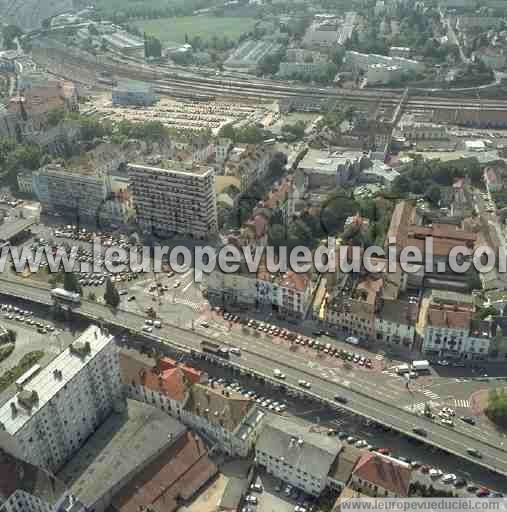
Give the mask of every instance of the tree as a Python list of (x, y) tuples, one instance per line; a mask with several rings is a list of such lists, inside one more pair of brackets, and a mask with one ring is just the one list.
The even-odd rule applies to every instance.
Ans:
[(55, 108), (57, 109), (52, 109), (49, 113), (48, 111), (47, 120), (49, 125), (51, 126), (55, 126), (59, 124), (64, 118), (65, 116), (65, 112), (63, 108)]
[(145, 39), (145, 57), (147, 58), (151, 57), (156, 58), (160, 58), (162, 54), (162, 45), (160, 40), (155, 37), (151, 36), (147, 36)]
[(16, 45), (14, 40), (23, 34), (22, 30), (18, 26), (14, 25), (7, 25), (2, 29), (2, 33), (4, 41), (4, 45), (5, 49), (16, 49)]
[(77, 293), (81, 294), (81, 286), (75, 273), (73, 272), (65, 272), (64, 275), (63, 284), (63, 288), (68, 291), (70, 292)]
[(104, 295), (104, 299), (106, 303), (114, 308), (117, 308), (120, 302), (120, 296), (117, 289), (113, 284), (109, 278), (106, 283), (106, 289)]
[(491, 389), (489, 396), (489, 401), (485, 412), (489, 419), (499, 425), (503, 427), (507, 427), (507, 394), (504, 388), (500, 389)]

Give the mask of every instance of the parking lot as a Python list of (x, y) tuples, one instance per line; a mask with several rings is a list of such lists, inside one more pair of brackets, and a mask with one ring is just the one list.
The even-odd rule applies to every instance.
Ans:
[(91, 110), (113, 121), (118, 122), (125, 119), (132, 121), (144, 121), (148, 120), (159, 121), (166, 126), (186, 130), (195, 131), (210, 129), (215, 135), (224, 124), (243, 121), (259, 117), (259, 109), (255, 107), (241, 103), (224, 102), (220, 101), (206, 102), (174, 101), (166, 97), (161, 97), (157, 104), (149, 107), (120, 107), (112, 105), (110, 94), (97, 96), (93, 100)]

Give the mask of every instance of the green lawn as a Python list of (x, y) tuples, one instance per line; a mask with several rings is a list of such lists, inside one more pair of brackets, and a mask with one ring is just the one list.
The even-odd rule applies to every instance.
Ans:
[(204, 40), (208, 40), (214, 35), (221, 38), (225, 36), (230, 39), (237, 39), (241, 34), (254, 28), (256, 19), (249, 17), (226, 17), (204, 16), (187, 16), (183, 17), (166, 18), (133, 22), (128, 24), (136, 26), (142, 31), (159, 39), (163, 42), (179, 42), (181, 43), (185, 41), (185, 33), (190, 38), (197, 36)]

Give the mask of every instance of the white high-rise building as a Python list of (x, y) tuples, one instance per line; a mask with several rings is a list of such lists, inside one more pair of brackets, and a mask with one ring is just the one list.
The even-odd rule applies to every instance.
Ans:
[(16, 446), (17, 452), (27, 461), (54, 473), (62, 467), (113, 410), (120, 407), (124, 400), (120, 377), (118, 349), (113, 336), (100, 330), (98, 326), (91, 326), (68, 348), (42, 369), (36, 365), (17, 381), (18, 392), (0, 408), (0, 441), (12, 443)]
[(190, 235), (196, 239), (202, 239), (217, 231), (217, 215), (215, 181), (215, 174), (213, 168), (201, 165), (168, 160), (162, 162), (156, 166), (129, 164), (128, 169), (131, 186), (138, 224), (144, 232), (151, 233), (159, 237), (166, 237), (175, 233)]

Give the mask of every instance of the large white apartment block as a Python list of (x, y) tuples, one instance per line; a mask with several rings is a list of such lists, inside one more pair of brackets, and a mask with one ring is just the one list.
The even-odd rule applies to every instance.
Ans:
[(123, 402), (123, 392), (120, 378), (118, 349), (113, 336), (100, 330), (98, 326), (91, 326), (63, 352), (44, 368), (34, 367), (17, 381), (18, 392), (0, 408), (0, 435), (9, 439), (26, 461), (55, 473), (63, 466), (114, 409), (121, 406)]
[(167, 159), (156, 166), (129, 164), (128, 171), (131, 184), (131, 190), (136, 211), (138, 224), (145, 233), (152, 233), (159, 237), (166, 237), (176, 233), (189, 235), (196, 239), (203, 239), (217, 230), (217, 215), (215, 181), (215, 174), (213, 168), (192, 163), (185, 163)]
[(310, 431), (308, 427), (274, 415), (269, 417), (260, 434), (255, 449), (256, 463), (265, 467), (269, 474), (300, 489), (313, 496), (319, 496), (324, 490), (328, 484), (328, 475), (342, 447), (340, 443), (334, 438)]
[(110, 191), (108, 176), (104, 174), (100, 174), (93, 172), (87, 174), (79, 170), (70, 170), (58, 165), (51, 164), (33, 173), (32, 178), (32, 187), (34, 192), (41, 204), (42, 211), (50, 214), (73, 215), (89, 219), (95, 219), (101, 210)]

